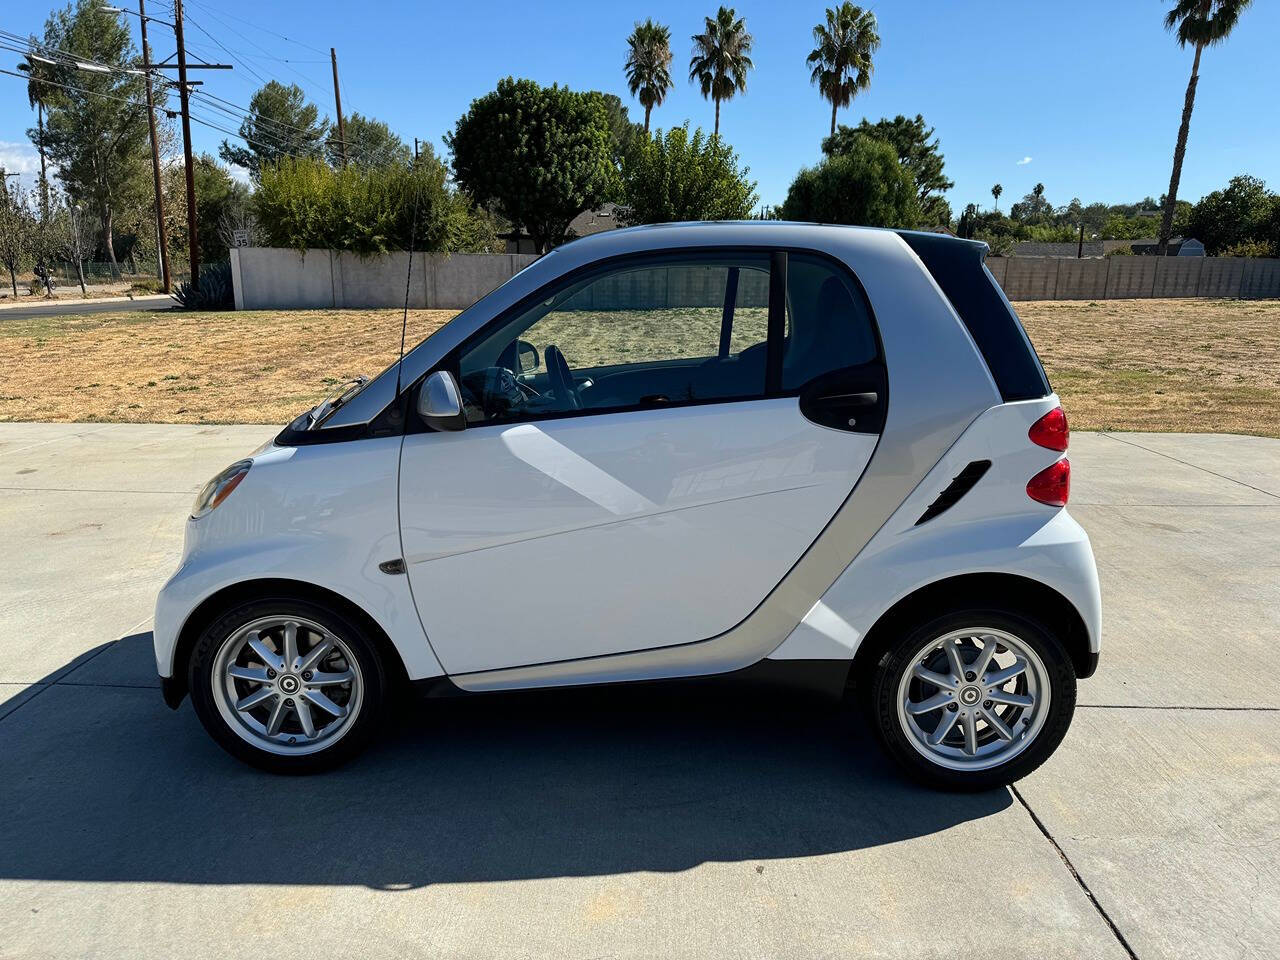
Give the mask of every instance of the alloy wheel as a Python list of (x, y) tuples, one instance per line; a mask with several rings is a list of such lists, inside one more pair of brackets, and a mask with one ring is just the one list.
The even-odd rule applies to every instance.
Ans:
[(924, 644), (911, 659), (900, 680), (897, 701), (898, 719), (912, 746), (933, 763), (954, 770), (985, 770), (1007, 763), (1029, 746), (1045, 723), (1050, 701), (1049, 674), (1039, 654), (1024, 640), (1006, 631), (977, 626), (946, 633)]
[(360, 712), (365, 687), (359, 663), (346, 641), (315, 622), (301, 617), (279, 616), (258, 619), (237, 629), (222, 644), (212, 666), (212, 692), (217, 708), (231, 729), (253, 746), (278, 755), (304, 755), (328, 748), (350, 730)]

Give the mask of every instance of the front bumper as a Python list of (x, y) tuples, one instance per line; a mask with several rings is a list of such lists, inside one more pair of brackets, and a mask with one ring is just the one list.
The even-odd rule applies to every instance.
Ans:
[(187, 684), (184, 678), (160, 676), (162, 696), (164, 701), (172, 710), (177, 710), (187, 693)]

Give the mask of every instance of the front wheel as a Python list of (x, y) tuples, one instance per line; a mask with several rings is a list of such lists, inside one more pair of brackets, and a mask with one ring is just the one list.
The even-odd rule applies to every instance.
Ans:
[(228, 611), (207, 627), (197, 642), (190, 662), (189, 683), (195, 712), (211, 736), (232, 755), (255, 766), (277, 773), (305, 773), (331, 768), (349, 759), (367, 743), (380, 721), (387, 686), (386, 677), (373, 643), (359, 627), (337, 612), (309, 602), (282, 598), (249, 602)]
[(973, 791), (1006, 785), (1030, 773), (1048, 758), (1064, 737), (1073, 714), (1076, 697), (1076, 679), (1072, 662), (1060, 640), (1051, 630), (1024, 614), (989, 608), (950, 612), (910, 629), (882, 655), (873, 672), (869, 705), (873, 727), (888, 752), (915, 778), (933, 787)]

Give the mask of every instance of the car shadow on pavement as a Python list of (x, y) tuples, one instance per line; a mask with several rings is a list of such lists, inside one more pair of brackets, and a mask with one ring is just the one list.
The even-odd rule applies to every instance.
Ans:
[(0, 878), (234, 884), (332, 884), (399, 890), (444, 883), (684, 870), (705, 862), (751, 862), (853, 851), (933, 833), (1005, 809), (1012, 801), (1007, 790), (968, 795), (931, 792), (907, 783), (890, 765), (861, 723), (834, 705), (793, 695), (711, 689), (678, 684), (491, 695), (418, 703), (398, 709), (381, 742), (345, 768), (313, 777), (283, 777), (257, 772), (225, 755), (200, 728), (188, 701), (171, 713), (154, 688), (149, 633), (116, 642), (0, 720)]

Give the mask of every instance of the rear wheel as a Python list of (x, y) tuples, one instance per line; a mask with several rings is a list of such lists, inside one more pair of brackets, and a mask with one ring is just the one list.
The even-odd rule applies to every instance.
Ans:
[(309, 602), (287, 599), (251, 601), (228, 611), (206, 629), (196, 644), (190, 664), (189, 681), (193, 704), (202, 723), (219, 744), (238, 759), (277, 773), (306, 773), (331, 768), (349, 759), (367, 744), (381, 718), (387, 682), (374, 645), (364, 631), (338, 613)]
[(872, 676), (869, 707), (873, 726), (888, 752), (914, 777), (931, 786), (977, 791), (1007, 784), (1028, 774), (1046, 760), (1064, 737), (1075, 707), (1076, 681), (1072, 662), (1060, 640), (1051, 630), (1028, 615), (994, 608), (952, 611), (909, 630), (881, 656)]

